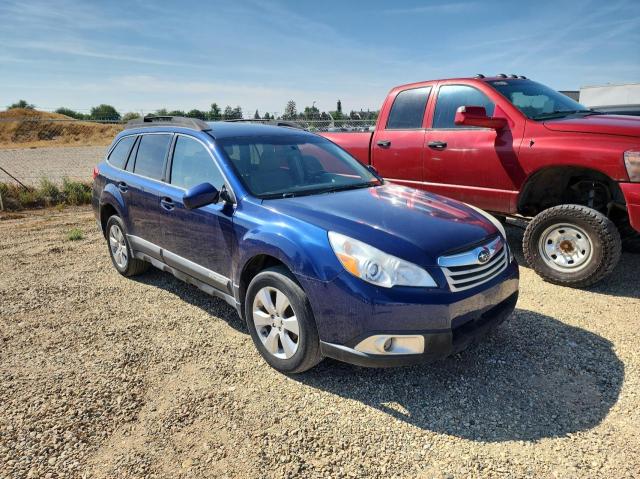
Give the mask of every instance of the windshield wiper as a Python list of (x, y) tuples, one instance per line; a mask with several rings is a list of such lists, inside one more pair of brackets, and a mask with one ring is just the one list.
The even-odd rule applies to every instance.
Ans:
[(584, 110), (557, 110), (539, 115), (533, 117), (532, 119), (536, 120), (545, 119), (550, 119), (556, 117), (562, 117), (567, 116), (572, 114), (583, 113), (591, 115), (598, 115), (603, 113), (595, 110), (589, 109)]
[(375, 182), (371, 182), (361, 183), (350, 184), (330, 187), (322, 191), (324, 192), (331, 193), (335, 192), (348, 190), (353, 189), (366, 188), (370, 187), (379, 186), (380, 182)]

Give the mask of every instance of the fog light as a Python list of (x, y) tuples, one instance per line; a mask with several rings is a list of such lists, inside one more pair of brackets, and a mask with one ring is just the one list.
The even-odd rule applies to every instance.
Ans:
[(425, 341), (422, 335), (374, 335), (366, 338), (356, 345), (354, 349), (361, 352), (369, 354), (382, 355), (423, 354), (425, 347)]

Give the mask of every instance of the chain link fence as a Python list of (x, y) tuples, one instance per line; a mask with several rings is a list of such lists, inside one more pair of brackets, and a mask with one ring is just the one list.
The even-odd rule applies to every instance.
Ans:
[[(73, 180), (90, 180), (93, 166), (103, 159), (106, 148), (117, 134), (124, 129), (126, 122), (110, 120), (84, 120), (28, 117), (0, 118), (0, 182), (36, 185), (44, 178), (60, 183), (64, 177)], [(363, 132), (372, 131), (376, 120), (349, 119), (323, 119), (298, 117), (294, 119), (262, 120), (245, 119), (229, 121), (244, 121), (300, 128), (313, 132)]]

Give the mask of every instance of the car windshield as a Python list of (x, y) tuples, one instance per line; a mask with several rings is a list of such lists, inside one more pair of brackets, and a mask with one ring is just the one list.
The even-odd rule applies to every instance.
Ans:
[(381, 185), (380, 180), (348, 153), (326, 139), (308, 134), (293, 135), (279, 135), (224, 138), (217, 141), (223, 150), (233, 168), (251, 194), (261, 199), (279, 198), (326, 193)]
[(487, 82), (496, 90), (505, 97), (526, 116), (531, 119), (538, 120), (563, 117), (572, 114), (597, 114), (594, 111), (589, 109), (565, 95), (554, 90), (546, 86), (530, 80), (523, 79), (513, 80), (497, 80)]

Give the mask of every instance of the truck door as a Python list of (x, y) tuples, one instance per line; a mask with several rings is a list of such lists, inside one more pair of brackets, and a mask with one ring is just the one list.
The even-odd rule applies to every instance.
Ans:
[(517, 195), (517, 188), (513, 176), (509, 173), (517, 163), (517, 149), (509, 127), (499, 131), (487, 128), (454, 125), (454, 119), (457, 109), (461, 106), (484, 106), (488, 116), (493, 116), (497, 106), (482, 92), (473, 86), (460, 84), (440, 84), (430, 127), (426, 130), (423, 177), (426, 189), (450, 197), (473, 204), (486, 210), (500, 212), (509, 212), (512, 203)]
[(431, 89), (431, 85), (422, 87), (403, 90), (397, 93), (394, 99), (385, 125), (380, 125), (376, 131), (371, 145), (372, 155), (372, 164), (385, 179), (410, 186), (417, 186), (422, 180), (423, 169), (422, 161), (425, 130), (424, 125), (425, 110)]

